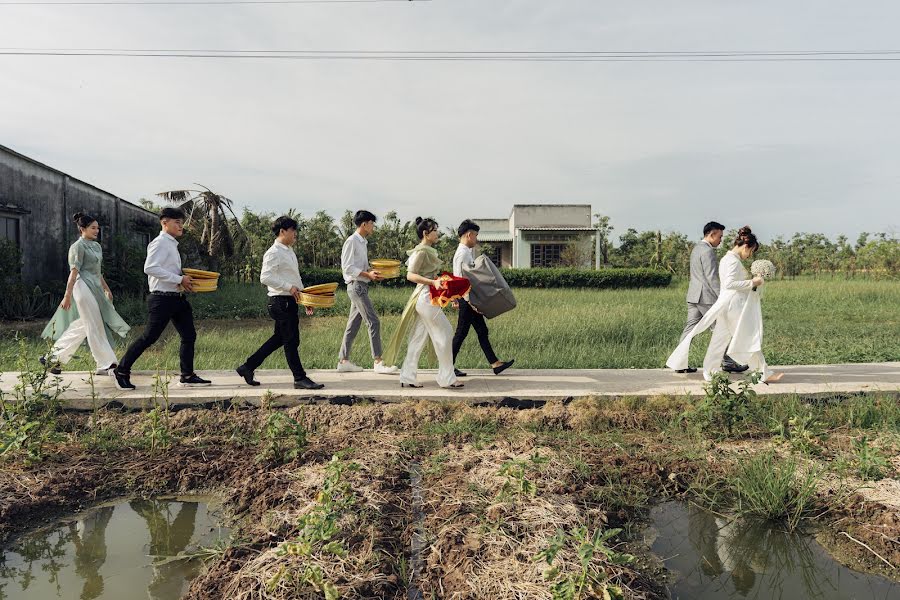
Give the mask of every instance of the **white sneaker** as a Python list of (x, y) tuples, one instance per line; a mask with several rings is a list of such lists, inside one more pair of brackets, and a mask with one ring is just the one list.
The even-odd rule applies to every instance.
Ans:
[(393, 375), (400, 373), (398, 367), (393, 365), (389, 366), (386, 365), (382, 362), (375, 362), (373, 369), (376, 374)]
[(340, 361), (337, 366), (337, 372), (342, 373), (361, 372), (365, 369), (349, 361)]

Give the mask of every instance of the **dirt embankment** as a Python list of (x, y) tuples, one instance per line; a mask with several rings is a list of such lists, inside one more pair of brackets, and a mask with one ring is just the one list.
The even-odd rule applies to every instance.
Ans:
[[(233, 542), (190, 587), (188, 599), (319, 598), (330, 585), (344, 598), (405, 598), (410, 584), (426, 598), (550, 598), (547, 561), (539, 558), (563, 532), (625, 530), (604, 543), (611, 554), (638, 553), (636, 560), (618, 562), (599, 557), (588, 570), (596, 581), (620, 587), (627, 598), (665, 598), (659, 564), (635, 551), (641, 519), (654, 500), (684, 493), (697, 479), (727, 472), (759, 443), (727, 444), (674, 437), (659, 427), (661, 405), (648, 404), (639, 408), (584, 402), (523, 411), (422, 402), (418, 404), (301, 407), (284, 413), (301, 424), (306, 442), (296, 456), (280, 461), (264, 457), (269, 411), (182, 411), (172, 415), (168, 427), (172, 444), (154, 453), (136, 442), (145, 435), (146, 418), (142, 415), (105, 414), (100, 424), (117, 435), (114, 447), (89, 450), (80, 442), (63, 444), (56, 456), (34, 467), (6, 465), (0, 473), (0, 542), (40, 522), (112, 498), (134, 495), (213, 493), (222, 498), (233, 530)], [(873, 551), (900, 565), (900, 517), (896, 508), (858, 495), (821, 517), (871, 549), (845, 538), (846, 561), (856, 568), (873, 568)], [(553, 561), (560, 579), (579, 573), (575, 540), (563, 539)], [(83, 439), (88, 429), (88, 415), (66, 415), (68, 430)], [(421, 556), (410, 555), (414, 533), (423, 540)], [(410, 471), (422, 475), (412, 486)]]

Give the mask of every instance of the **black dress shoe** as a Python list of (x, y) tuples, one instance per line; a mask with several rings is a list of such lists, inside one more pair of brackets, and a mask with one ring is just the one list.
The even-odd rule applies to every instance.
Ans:
[(244, 365), (240, 365), (236, 370), (237, 374), (241, 376), (249, 386), (259, 386), (262, 384), (254, 379), (254, 371), (249, 369)]
[[(62, 372), (60, 362), (51, 362), (48, 369), (51, 374), (58, 375)], [(40, 364), (44, 366), (48, 366), (48, 361), (45, 356), (41, 356), (39, 359)]]
[(203, 379), (196, 375), (196, 373), (188, 375), (182, 375), (180, 378), (179, 385), (183, 387), (193, 387), (206, 386), (211, 385), (211, 381)]
[(456, 368), (455, 367), (454, 372), (456, 377), (466, 377), (467, 375), (468, 374), (464, 372)]
[(116, 387), (120, 390), (127, 391), (137, 389), (130, 381), (130, 374), (122, 373), (117, 368), (113, 370), (113, 375), (115, 382)]
[(734, 373), (743, 373), (749, 369), (749, 365), (742, 365), (735, 363), (733, 364), (724, 364), (722, 367), (725, 372)]
[(676, 370), (677, 371), (674, 372), (683, 374), (684, 373), (695, 373), (699, 370), (696, 368), (688, 367), (688, 368)]
[(498, 366), (493, 368), (494, 375), (498, 375), (507, 369), (512, 366), (515, 360), (509, 360), (511, 361), (506, 361), (502, 363), (502, 364)]
[(294, 380), (294, 389), (301, 389), (316, 390), (324, 388), (324, 384), (316, 383), (307, 377), (302, 378), (304, 379)]

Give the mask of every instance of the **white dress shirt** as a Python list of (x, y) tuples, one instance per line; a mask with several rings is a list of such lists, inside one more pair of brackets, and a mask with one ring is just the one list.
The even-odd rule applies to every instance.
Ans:
[(368, 241), (357, 231), (344, 242), (341, 255), (341, 264), (345, 285), (355, 281), (361, 281), (368, 282), (368, 279), (360, 276), (361, 273), (369, 270), (368, 254), (367, 249)]
[(291, 287), (296, 287), (300, 290), (304, 290), (304, 285), (300, 276), (297, 258), (293, 249), (276, 240), (264, 255), (259, 281), (268, 287), (268, 296), (291, 296)]
[(474, 266), (474, 255), (473, 250), (464, 244), (460, 243), (454, 255), (452, 264), (453, 266), (453, 275), (459, 277), (463, 276), (462, 268), (464, 264), (468, 266)]
[(163, 231), (147, 246), (147, 255), (144, 266), (144, 271), (148, 278), (150, 292), (158, 291), (165, 292), (177, 292), (182, 291), (179, 287), (182, 280), (182, 263), (178, 248), (178, 242), (174, 237)]

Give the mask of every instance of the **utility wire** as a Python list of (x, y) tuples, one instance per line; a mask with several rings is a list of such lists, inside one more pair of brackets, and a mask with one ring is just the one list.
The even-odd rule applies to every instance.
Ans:
[(375, 3), (382, 2), (427, 2), (433, 0), (136, 0), (114, 1), (69, 1), (35, 0), (33, 1), (0, 1), (0, 6), (30, 6), (34, 5), (47, 6), (106, 6), (153, 5), (283, 5), (308, 4)]
[(777, 50), (757, 51), (735, 50), (653, 51), (592, 51), (486, 50), (482, 51), (406, 50), (296, 50), (289, 49), (271, 50), (237, 49), (233, 50), (221, 49), (182, 48), (166, 49), (114, 48), (46, 48), (0, 47), (0, 51), (64, 53), (68, 52), (91, 53), (154, 53), (251, 54), (313, 55), (336, 54), (370, 56), (400, 55), (431, 56), (476, 56), (585, 57), (762, 57), (802, 56), (863, 56), (900, 55), (900, 50)]
[(351, 50), (206, 50), (174, 49), (132, 49), (0, 48), (0, 56), (115, 57), (178, 58), (284, 60), (385, 61), (477, 61), (504, 62), (824, 62), (847, 61), (900, 61), (900, 50), (862, 51), (809, 50), (789, 51), (570, 51), (391, 51)]

